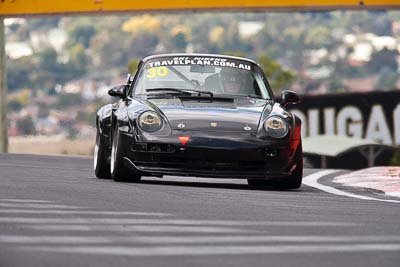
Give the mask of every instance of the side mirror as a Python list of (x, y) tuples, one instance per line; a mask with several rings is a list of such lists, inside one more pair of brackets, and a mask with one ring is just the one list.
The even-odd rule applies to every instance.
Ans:
[(281, 94), (281, 104), (282, 106), (286, 106), (288, 104), (297, 104), (301, 102), (301, 100), (299, 96), (294, 92), (289, 90), (283, 90)]
[(122, 98), (122, 99), (126, 97), (126, 93), (127, 85), (119, 85), (112, 87), (108, 92), (108, 93), (110, 96)]

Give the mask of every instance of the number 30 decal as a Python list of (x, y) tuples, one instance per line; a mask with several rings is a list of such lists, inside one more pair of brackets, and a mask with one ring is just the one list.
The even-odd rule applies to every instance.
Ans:
[(154, 67), (156, 68), (151, 68), (147, 70), (147, 74), (146, 77), (152, 79), (150, 78), (154, 78), (158, 76), (160, 77), (164, 77), (168, 74), (168, 70), (167, 67)]

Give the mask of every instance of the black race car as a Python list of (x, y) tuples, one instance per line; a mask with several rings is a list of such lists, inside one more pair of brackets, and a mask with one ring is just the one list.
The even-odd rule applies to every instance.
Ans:
[(112, 178), (116, 181), (128, 181), (139, 182), (142, 176), (159, 176), (168, 175), (231, 178), (245, 178), (251, 186), (273, 185), (283, 189), (293, 189), (301, 186), (303, 169), (303, 161), (301, 139), (301, 120), (285, 109), (285, 105), (297, 103), (301, 100), (293, 91), (283, 91), (280, 102), (275, 102), (272, 91), (264, 74), (256, 62), (238, 57), (204, 54), (165, 54), (147, 57), (140, 61), (137, 72), (134, 76), (129, 75), (126, 84), (113, 87), (108, 94), (121, 99), (117, 103), (105, 105), (97, 111), (97, 134), (94, 155), (94, 170), (98, 178)]

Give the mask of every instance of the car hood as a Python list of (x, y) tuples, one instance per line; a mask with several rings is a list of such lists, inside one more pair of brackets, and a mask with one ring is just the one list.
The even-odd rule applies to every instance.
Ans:
[(268, 100), (248, 98), (232, 99), (219, 99), (215, 98), (211, 99), (189, 99), (174, 98), (170, 99), (146, 99), (151, 103), (157, 107), (167, 118), (173, 130), (215, 131), (243, 132), (250, 133), (256, 133), (261, 116), (267, 104), (272, 103)]

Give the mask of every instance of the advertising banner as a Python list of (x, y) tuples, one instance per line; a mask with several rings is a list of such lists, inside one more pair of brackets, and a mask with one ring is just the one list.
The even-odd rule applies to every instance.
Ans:
[(388, 145), (400, 146), (400, 90), (385, 92), (353, 93), (311, 96), (303, 96), (301, 104), (291, 107), (291, 111), (295, 113), (303, 122), (302, 136), (306, 137), (325, 134), (330, 135), (343, 135), (372, 140)]

